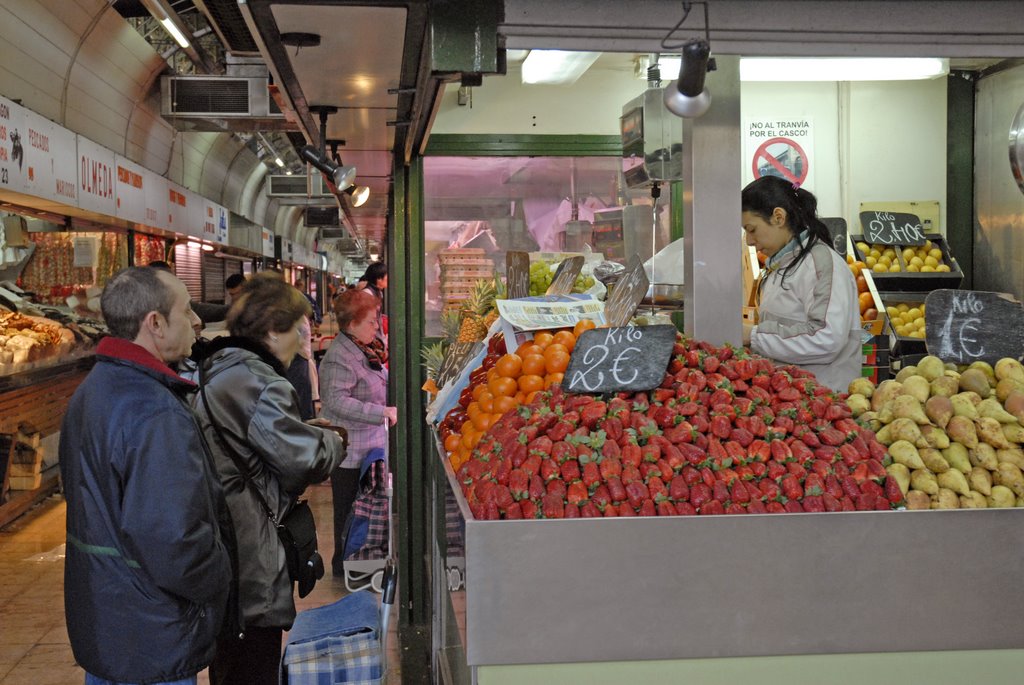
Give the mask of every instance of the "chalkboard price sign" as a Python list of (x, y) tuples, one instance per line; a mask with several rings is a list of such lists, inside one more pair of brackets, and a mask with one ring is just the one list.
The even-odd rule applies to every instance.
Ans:
[(584, 264), (584, 258), (581, 256), (576, 256), (562, 261), (557, 268), (552, 281), (545, 294), (548, 295), (567, 295), (571, 293), (574, 284), (581, 271)]
[(925, 301), (925, 315), (926, 345), (928, 352), (947, 362), (966, 364), (979, 360), (994, 363), (1004, 357), (1019, 359), (1024, 351), (1024, 307), (1003, 293), (941, 289), (930, 292)]
[(822, 217), (821, 220), (826, 226), (829, 232), (833, 247), (841, 256), (846, 257), (847, 253), (846, 249), (847, 243), (847, 224), (845, 219), (832, 217)]
[(872, 244), (895, 245), (925, 245), (926, 239), (920, 220), (917, 215), (907, 213), (876, 211), (860, 212), (860, 218), (865, 242)]
[(615, 283), (606, 303), (605, 312), (605, 318), (609, 325), (613, 327), (623, 326), (629, 322), (641, 300), (646, 294), (651, 285), (638, 255), (633, 255), (624, 273)]
[(580, 337), (573, 351), (563, 381), (564, 391), (574, 393), (601, 393), (648, 390), (657, 387), (663, 382), (670, 355), (676, 339), (676, 328), (670, 325), (653, 325), (594, 329), (584, 332)]
[(529, 268), (529, 254), (521, 251), (509, 251), (506, 256), (506, 271), (507, 293), (508, 299), (517, 299), (529, 296), (530, 277)]
[(467, 363), (477, 355), (483, 347), (483, 342), (457, 342), (450, 344), (446, 351), (437, 374), (436, 384), (440, 388), (459, 375)]

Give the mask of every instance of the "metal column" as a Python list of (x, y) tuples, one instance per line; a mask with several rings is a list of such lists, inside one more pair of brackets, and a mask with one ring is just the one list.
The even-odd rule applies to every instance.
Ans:
[(741, 311), (743, 295), (741, 267), (742, 234), (740, 213), (741, 167), (740, 103), (739, 58), (734, 56), (716, 56), (717, 70), (708, 74), (706, 85), (713, 97), (709, 111), (699, 119), (683, 119), (683, 223), (685, 227), (684, 258), (685, 289), (684, 330), (687, 335), (719, 345), (727, 342), (738, 346), (742, 340)]

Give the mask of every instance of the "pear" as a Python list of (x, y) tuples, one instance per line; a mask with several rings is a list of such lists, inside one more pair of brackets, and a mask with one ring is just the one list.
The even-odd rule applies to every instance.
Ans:
[(945, 372), (946, 374), (951, 372), (959, 375), (959, 368), (957, 364), (953, 362), (948, 362), (944, 364)]
[(913, 419), (903, 417), (894, 419), (892, 423), (888, 425), (892, 439), (896, 441), (905, 440), (918, 447), (927, 447), (928, 445), (921, 432), (919, 426)]
[(988, 504), (986, 498), (982, 493), (976, 491), (972, 491), (965, 495), (960, 496), (960, 509), (975, 508), (987, 508)]
[(996, 457), (998, 462), (1005, 462), (1012, 463), (1024, 470), (1024, 449), (1017, 447), (1016, 448), (996, 450)]
[(930, 384), (930, 396), (940, 396), (951, 397), (959, 392), (959, 379), (946, 375), (942, 375), (935, 379)]
[(998, 464), (997, 470), (992, 475), (994, 484), (1008, 487), (1018, 496), (1024, 495), (1024, 475), (1020, 469), (1015, 465), (1004, 462)]
[(1015, 506), (1016, 498), (1013, 491), (1008, 487), (1000, 485), (993, 485), (991, 494), (986, 498), (989, 508), (1011, 508)]
[(960, 374), (959, 386), (962, 391), (972, 391), (976, 393), (983, 399), (989, 396), (992, 387), (989, 383), (989, 378), (983, 370), (972, 366)]
[(974, 421), (977, 435), (979, 439), (997, 449), (1008, 449), (1014, 447), (1006, 438), (1001, 429), (1001, 424), (995, 419), (987, 417), (981, 417)]
[(1017, 423), (1017, 419), (1011, 414), (1005, 411), (1002, 405), (994, 398), (989, 397), (981, 402), (977, 406), (979, 417), (983, 417), (994, 418), (999, 422), (1004, 424)]
[(978, 446), (978, 438), (974, 422), (969, 417), (957, 415), (951, 418), (946, 427), (946, 432), (950, 439), (963, 445), (969, 449), (972, 449)]
[(911, 489), (927, 493), (933, 495), (938, 493), (939, 487), (936, 475), (925, 469), (919, 469), (911, 472)]
[(914, 365), (907, 365), (902, 368), (895, 376), (895, 381), (901, 383), (907, 378), (914, 375), (917, 375), (917, 367)]
[(951, 467), (956, 469), (965, 474), (971, 472), (972, 466), (967, 448), (961, 444), (956, 442), (952, 442), (948, 448), (941, 450), (944, 457)]
[(924, 409), (926, 416), (937, 426), (944, 429), (950, 419), (954, 414), (953, 404), (949, 397), (938, 395), (928, 398), (925, 404)]
[(970, 462), (973, 466), (979, 466), (990, 471), (995, 471), (998, 467), (999, 463), (996, 450), (986, 443), (979, 443), (975, 448), (968, 451)]
[(908, 377), (904, 380), (901, 394), (914, 396), (920, 403), (925, 403), (930, 396), (930, 386), (929, 381), (922, 376), (918, 375)]
[(926, 468), (930, 471), (937, 474), (944, 473), (952, 468), (942, 455), (939, 450), (931, 448), (920, 448), (918, 453)]
[(1015, 391), (1024, 392), (1024, 382), (1013, 378), (1003, 378), (997, 382), (995, 391), (998, 402), (1005, 402), (1011, 393)]
[(891, 424), (886, 424), (876, 431), (875, 439), (880, 443), (887, 446), (893, 444), (896, 440), (892, 436)]
[(848, 396), (846, 400), (846, 404), (851, 411), (854, 418), (856, 418), (869, 411), (871, 407), (870, 401), (863, 395), (859, 393), (853, 393)]
[(939, 487), (937, 493), (932, 496), (932, 500), (931, 509), (959, 509), (959, 498), (957, 494), (948, 488), (943, 487)]
[(971, 489), (987, 496), (991, 494), (992, 480), (991, 473), (986, 469), (979, 466), (974, 466), (968, 476), (969, 482)]
[(871, 397), (875, 389), (874, 383), (870, 380), (866, 378), (856, 378), (848, 385), (848, 395), (859, 394), (867, 398)]
[(909, 490), (910, 486), (910, 471), (906, 465), (895, 462), (885, 468), (889, 476), (893, 478), (898, 484), (903, 495), (905, 496)]
[(950, 400), (954, 415), (958, 416), (962, 416), (973, 419), (978, 417), (976, 405), (966, 393), (959, 393), (950, 398)]
[(1012, 423), (1002, 423), (1001, 426), (1002, 431), (1006, 439), (1011, 443), (1024, 444), (1024, 427), (1015, 421)]
[(994, 373), (997, 380), (1012, 379), (1024, 384), (1024, 366), (1020, 361), (1010, 358), (1002, 358), (996, 364), (994, 368)]
[(883, 405), (894, 397), (900, 394), (903, 384), (895, 380), (886, 380), (877, 386), (871, 397), (872, 410), (879, 411)]
[[(894, 418), (907, 418), (921, 425), (930, 423), (929, 419), (922, 408), (921, 401), (916, 397), (908, 394), (900, 395), (893, 399), (889, 406), (893, 414)], [(904, 389), (908, 385), (904, 383)]]
[(930, 382), (941, 376), (945, 370), (944, 364), (941, 359), (933, 355), (927, 355), (920, 360), (917, 365), (917, 370), (918, 374)]
[(931, 497), (926, 493), (912, 490), (906, 494), (906, 505), (908, 510), (926, 510), (931, 508)]
[(968, 369), (976, 369), (982, 371), (985, 375), (991, 387), (995, 386), (997, 379), (994, 372), (994, 368), (987, 362), (980, 360), (976, 360), (969, 365)]
[(1009, 413), (1015, 416), (1020, 423), (1024, 424), (1024, 391), (1017, 391), (1015, 390), (1010, 392), (1003, 402), (1004, 409)]
[(941, 449), (949, 447), (950, 441), (948, 436), (943, 429), (929, 424), (920, 426), (921, 432), (929, 446), (934, 448)]
[(904, 440), (893, 442), (889, 447), (888, 452), (896, 464), (901, 464), (909, 469), (926, 469), (926, 466), (919, 453), (918, 449), (911, 443)]
[(954, 469), (938, 474), (936, 479), (940, 488), (946, 488), (961, 495), (966, 495), (971, 489), (964, 474)]
[(878, 420), (883, 424), (888, 424), (897, 418), (893, 412), (893, 401), (889, 401), (882, 406), (877, 413), (878, 415)]

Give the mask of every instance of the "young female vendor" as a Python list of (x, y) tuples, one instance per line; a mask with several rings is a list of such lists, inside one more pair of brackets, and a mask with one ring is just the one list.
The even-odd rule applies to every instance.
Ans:
[(828, 229), (816, 216), (817, 201), (813, 194), (782, 178), (763, 177), (747, 185), (742, 192), (742, 221), (747, 243), (767, 256), (765, 270), (757, 286), (759, 321), (756, 325), (744, 324), (743, 342), (755, 352), (781, 362), (793, 364), (813, 372), (820, 382), (838, 391), (845, 391), (852, 380), (860, 375), (862, 336), (855, 279), (843, 258), (832, 248)]

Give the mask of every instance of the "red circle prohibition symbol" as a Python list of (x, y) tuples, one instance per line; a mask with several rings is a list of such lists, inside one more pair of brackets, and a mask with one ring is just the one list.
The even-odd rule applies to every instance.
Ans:
[[(809, 166), (809, 159), (800, 145), (792, 139), (781, 137), (776, 137), (766, 141), (759, 146), (753, 156), (752, 171), (754, 178), (760, 178), (758, 161), (762, 157), (786, 179), (792, 182), (802, 185), (808, 176)], [(804, 160), (799, 176), (783, 164), (773, 155), (768, 151), (768, 147), (777, 144), (782, 144), (792, 147), (795, 151), (796, 155)]]

